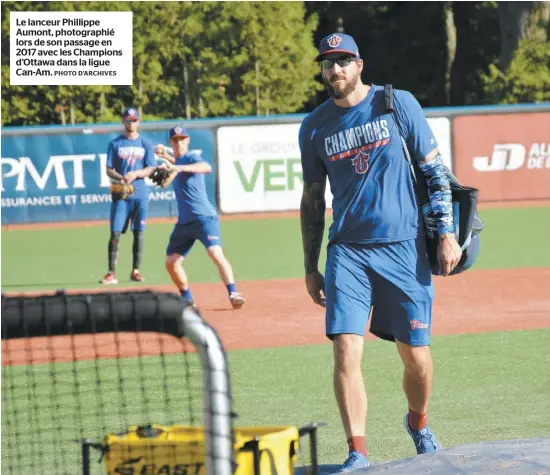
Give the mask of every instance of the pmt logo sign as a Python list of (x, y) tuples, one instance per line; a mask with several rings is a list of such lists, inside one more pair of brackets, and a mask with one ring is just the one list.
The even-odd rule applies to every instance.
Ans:
[[(3, 193), (7, 185), (8, 191), (27, 192), (30, 183), (40, 190), (50, 189), (61, 190), (86, 188), (85, 178), (91, 179), (84, 174), (84, 162), (96, 162), (96, 154), (85, 154), (83, 155), (68, 155), (50, 156), (42, 171), (36, 164), (36, 159), (29, 157), (9, 158), (1, 158), (2, 173), (0, 175), (0, 188)], [(109, 187), (110, 181), (104, 171), (106, 166), (106, 154), (98, 154), (99, 160), (95, 171), (100, 181), (100, 187)]]
[(514, 171), (519, 169), (525, 166), (529, 169), (535, 169), (550, 168), (550, 143), (533, 143), (529, 148), (529, 153), (523, 144), (513, 143), (507, 144), (494, 144), (493, 151), (491, 157), (483, 156), (473, 158), (473, 165), (476, 170), (483, 172)]

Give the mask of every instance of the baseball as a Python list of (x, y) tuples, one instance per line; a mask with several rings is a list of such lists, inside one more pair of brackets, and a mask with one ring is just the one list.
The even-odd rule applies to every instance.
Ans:
[(163, 155), (165, 153), (165, 149), (164, 145), (160, 144), (157, 144), (155, 148), (155, 154), (159, 155)]

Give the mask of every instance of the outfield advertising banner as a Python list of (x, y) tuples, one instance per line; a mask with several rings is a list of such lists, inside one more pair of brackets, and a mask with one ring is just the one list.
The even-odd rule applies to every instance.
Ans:
[[(111, 197), (109, 191), (110, 181), (105, 172), (107, 147), (109, 142), (118, 136), (119, 132), (99, 134), (6, 135), (2, 135), (1, 182), (1, 194), (2, 224), (91, 220), (109, 219)], [(203, 156), (211, 165), (214, 172), (207, 177), (207, 187), (210, 200), (215, 204), (215, 172), (213, 134), (211, 130), (191, 130), (192, 149), (203, 149)], [(177, 210), (174, 193), (171, 187), (166, 190), (154, 187), (148, 179), (150, 187), (150, 216), (155, 217), (177, 216)], [(160, 130), (147, 130), (141, 134), (153, 142), (167, 144), (167, 128)]]
[(550, 198), (550, 112), (513, 114), (465, 116), (457, 117), (453, 124), (455, 155), (455, 169), (457, 177), (461, 182), (480, 189), (479, 201), (529, 200)]
[[(217, 133), (218, 151), (219, 189), (220, 210), (224, 213), (274, 211), (298, 209), (302, 192), (302, 172), (298, 136), (300, 123), (292, 124), (245, 126), (229, 126), (219, 128)], [(331, 204), (330, 193), (327, 186), (327, 206)]]
[[(298, 136), (300, 123), (288, 124), (240, 126), (225, 126), (218, 129), (217, 135), (219, 182), (219, 208), (224, 213), (253, 212), (293, 210), (299, 209), (302, 191), (302, 174)], [(445, 118), (428, 119), (437, 140), (446, 164), (451, 167), (450, 127), (449, 120)], [(332, 197), (328, 184), (326, 197), (328, 208), (331, 204)]]

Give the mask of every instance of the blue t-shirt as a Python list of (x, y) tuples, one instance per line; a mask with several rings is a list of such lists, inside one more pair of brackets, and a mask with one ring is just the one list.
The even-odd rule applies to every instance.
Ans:
[[(329, 230), (329, 242), (372, 243), (397, 242), (417, 237), (422, 228), (411, 175), (402, 147), (398, 128), (391, 116), (385, 109), (383, 86), (372, 85), (364, 101), (350, 108), (338, 107), (331, 98), (319, 106), (305, 118), (300, 129), (299, 138), (304, 182), (323, 182), (328, 174), (333, 198), (332, 206), (334, 221)], [(395, 107), (406, 131), (409, 151), (413, 159), (422, 160), (438, 145), (419, 104), (410, 92), (395, 89)]]
[[(216, 210), (209, 200), (206, 188), (205, 174), (191, 173), (178, 173), (173, 183), (178, 209), (178, 224), (184, 224), (201, 218), (208, 217), (217, 216)], [(187, 165), (196, 163), (202, 161), (201, 150), (191, 150), (176, 159), (176, 165)]]
[[(131, 171), (141, 170), (147, 167), (152, 167), (156, 166), (156, 161), (154, 155), (152, 142), (140, 136), (134, 139), (128, 139), (125, 135), (121, 135), (109, 143), (106, 164), (108, 168), (112, 168), (122, 176)], [(134, 194), (138, 197), (147, 196), (148, 190), (144, 178), (137, 178), (132, 183), (134, 187)]]

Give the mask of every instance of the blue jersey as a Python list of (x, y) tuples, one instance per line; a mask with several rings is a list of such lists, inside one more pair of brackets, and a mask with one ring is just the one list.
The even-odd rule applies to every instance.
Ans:
[[(109, 143), (106, 164), (108, 168), (112, 168), (118, 173), (123, 176), (128, 172), (156, 166), (156, 162), (154, 155), (152, 142), (140, 136), (134, 139), (130, 139), (123, 135), (121, 135)], [(147, 196), (147, 186), (143, 178), (138, 178), (132, 182), (134, 187), (134, 194), (139, 197)]]
[[(178, 208), (178, 224), (184, 224), (204, 217), (217, 216), (216, 208), (209, 201), (206, 188), (205, 174), (191, 173), (186, 173), (182, 172), (177, 175), (173, 182)], [(187, 165), (197, 163), (203, 160), (201, 154), (201, 150), (192, 150), (176, 159), (176, 165)]]
[[(299, 139), (304, 182), (324, 182), (327, 174), (333, 195), (333, 221), (329, 233), (329, 242), (372, 243), (397, 242), (417, 237), (421, 231), (421, 219), (418, 209), (410, 170), (402, 148), (399, 129), (385, 109), (383, 86), (372, 85), (364, 101), (350, 108), (338, 107), (331, 98), (318, 107), (304, 119), (300, 129)], [(419, 104), (410, 92), (395, 89), (395, 106), (407, 134), (408, 148), (413, 159), (422, 160), (438, 145)]]

